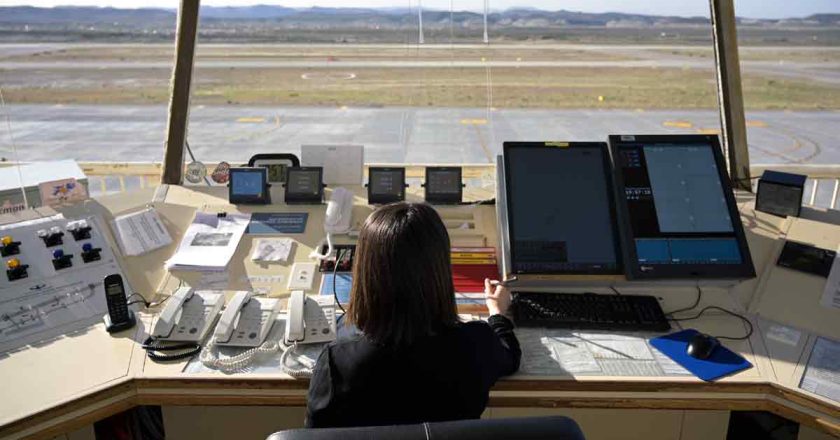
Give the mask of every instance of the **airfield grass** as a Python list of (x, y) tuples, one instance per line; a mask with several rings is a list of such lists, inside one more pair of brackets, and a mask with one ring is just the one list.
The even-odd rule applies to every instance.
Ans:
[[(432, 68), (362, 68), (347, 70), (332, 68), (203, 68), (197, 64), (194, 74), (192, 103), (196, 105), (385, 106), (535, 108), (672, 109), (717, 109), (715, 76), (713, 69), (556, 67)], [(168, 102), (170, 70), (165, 68), (125, 69), (11, 70), (3, 71), (0, 59), (0, 72), (7, 101), (13, 103), (88, 104), (159, 104)], [(273, 60), (278, 59), (335, 60), (478, 60), (484, 57), (489, 60), (615, 60), (625, 56), (620, 53), (529, 45), (526, 49), (466, 47), (462, 48), (421, 50), (404, 47), (335, 47), (209, 45), (198, 52), (201, 59)], [(745, 73), (742, 81), (747, 109), (819, 110), (840, 108), (840, 86), (802, 79), (786, 79)], [(101, 61), (116, 60), (139, 61), (172, 60), (172, 48), (164, 45), (133, 45), (129, 46), (79, 47), (43, 51), (37, 55), (12, 56), (4, 59), (23, 61)], [(665, 54), (672, 56), (711, 56), (711, 49), (677, 49)], [(812, 57), (834, 59), (836, 50), (813, 50)], [(800, 60), (804, 53), (785, 49), (780, 55)]]

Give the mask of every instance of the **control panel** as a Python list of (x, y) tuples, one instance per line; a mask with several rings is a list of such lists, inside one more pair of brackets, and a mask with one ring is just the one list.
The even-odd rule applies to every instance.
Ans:
[(5, 271), (0, 276), (0, 352), (11, 350), (27, 344), (76, 330), (101, 320), (107, 309), (102, 281), (106, 276), (122, 272), (95, 218), (69, 219), (58, 215), (44, 218), (0, 226), (0, 256)]

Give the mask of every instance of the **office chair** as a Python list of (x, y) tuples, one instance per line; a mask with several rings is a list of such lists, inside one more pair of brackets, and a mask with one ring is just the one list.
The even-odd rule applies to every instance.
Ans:
[(478, 419), (406, 425), (342, 428), (300, 429), (280, 431), (269, 436), (267, 440), (367, 440), (371, 439), (394, 440), (429, 440), (448, 439), (471, 440), (505, 440), (509, 439), (528, 440), (585, 440), (584, 435), (575, 421), (565, 416), (548, 416), (546, 417), (535, 417), (488, 419)]

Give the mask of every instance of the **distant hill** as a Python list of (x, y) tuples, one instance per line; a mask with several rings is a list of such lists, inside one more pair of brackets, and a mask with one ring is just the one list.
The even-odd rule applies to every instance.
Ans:
[[(411, 17), (407, 8), (327, 8), (323, 7), (303, 8), (293, 8), (271, 5), (256, 5), (241, 7), (225, 7), (201, 6), (201, 18), (212, 21), (263, 21), (304, 20), (309, 22), (320, 20), (325, 24), (340, 25), (346, 19), (356, 19), (364, 17), (375, 22), (390, 23), (413, 20), (417, 10), (412, 11)], [(176, 10), (151, 8), (123, 9), (108, 7), (66, 7), (44, 8), (24, 6), (0, 7), (0, 23), (15, 24), (27, 24), (120, 23), (134, 25), (152, 25), (173, 20), (176, 15)], [(634, 23), (644, 26), (650, 25), (701, 24), (709, 23), (706, 17), (688, 17), (658, 16), (618, 13), (586, 13), (562, 10), (550, 11), (528, 8), (516, 8), (490, 14), (488, 19), (491, 23), (519, 25), (534, 21), (547, 25), (580, 26), (606, 26), (615, 22)], [(840, 14), (816, 14), (808, 17), (773, 20), (745, 20), (751, 23), (773, 24), (778, 23), (793, 23), (828, 26), (836, 26), (840, 21)], [(441, 20), (449, 21), (450, 11), (425, 10), (424, 21), (435, 22)], [(481, 19), (481, 13), (456, 10), (453, 15), (456, 23)]]
[[(417, 28), (417, 10), (404, 8), (293, 8), (271, 5), (256, 5), (241, 7), (224, 7), (202, 6), (201, 11), (201, 38), (206, 41), (275, 42), (406, 42)], [(530, 8), (517, 8), (489, 13), (488, 20), (494, 40), (616, 41), (620, 42), (677, 39), (684, 41), (707, 41), (709, 20), (704, 17), (684, 17), (613, 13), (587, 13), (563, 10), (549, 11)], [(0, 41), (11, 42), (34, 41), (168, 41), (174, 32), (177, 13), (176, 9), (130, 9), (87, 7), (67, 7), (41, 8), (25, 7), (0, 7)], [(468, 11), (423, 10), (423, 20), (427, 41), (475, 41), (475, 34), (483, 28), (483, 14)], [(816, 14), (808, 17), (773, 20), (741, 19), (741, 26), (776, 32), (780, 29), (815, 29), (833, 34), (828, 41), (840, 40), (840, 14)], [(779, 42), (794, 41), (814, 41), (813, 37), (774, 35), (757, 37), (759, 41)]]

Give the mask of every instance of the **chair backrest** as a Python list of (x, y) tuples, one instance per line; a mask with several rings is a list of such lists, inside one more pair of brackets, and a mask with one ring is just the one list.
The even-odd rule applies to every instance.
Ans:
[(394, 440), (439, 440), (444, 439), (477, 440), (515, 439), (522, 440), (584, 440), (583, 434), (576, 422), (569, 418), (561, 416), (485, 419), (466, 420), (408, 425), (342, 428), (296, 429), (283, 431), (272, 434), (267, 440), (367, 440), (371, 439)]

